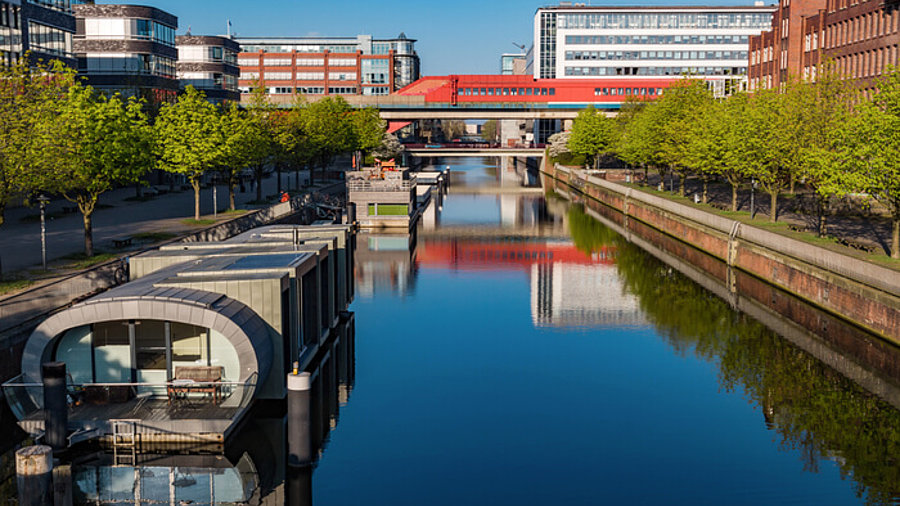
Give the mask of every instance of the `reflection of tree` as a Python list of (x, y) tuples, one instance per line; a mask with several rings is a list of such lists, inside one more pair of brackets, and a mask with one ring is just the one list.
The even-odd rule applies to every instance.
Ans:
[(857, 494), (871, 504), (889, 503), (900, 494), (900, 467), (897, 462), (900, 451), (900, 412), (754, 320), (731, 309), (728, 304), (672, 268), (631, 244), (583, 212), (574, 205), (567, 214), (573, 239), (580, 250), (592, 251), (601, 245), (617, 245), (617, 268), (626, 290), (636, 296), (647, 320), (655, 325), (660, 334), (680, 355), (692, 352), (698, 357), (718, 364), (720, 385), (727, 392), (740, 391), (762, 410), (766, 425), (779, 433), (781, 448), (800, 451), (806, 471), (817, 472), (822, 458), (835, 461), (840, 467), (842, 477), (854, 479)]

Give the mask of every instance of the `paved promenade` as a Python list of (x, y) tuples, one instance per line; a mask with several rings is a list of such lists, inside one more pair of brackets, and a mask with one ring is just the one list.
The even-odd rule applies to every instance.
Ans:
[[(160, 195), (144, 202), (124, 200), (135, 195), (135, 189), (131, 187), (116, 190), (101, 196), (100, 204), (111, 206), (99, 209), (94, 213), (93, 232), (95, 250), (107, 252), (117, 252), (112, 243), (113, 239), (139, 233), (160, 232), (178, 234), (202, 228), (183, 224), (182, 220), (193, 217), (193, 191), (189, 190)], [(38, 207), (9, 209), (5, 215), (5, 222), (0, 228), (0, 256), (3, 272), (7, 273), (41, 267), (40, 221), (23, 220), (26, 216), (39, 214)], [(47, 248), (48, 264), (65, 256), (83, 252), (83, 223), (81, 215), (77, 212), (57, 217), (47, 221)], [(212, 218), (213, 206), (213, 192), (211, 188), (201, 190), (201, 213), (204, 218)], [(238, 207), (255, 200), (256, 192), (251, 190), (253, 185), (246, 185), (246, 192), (236, 194)], [(218, 206), (220, 211), (228, 206), (228, 191), (226, 186), (221, 185), (217, 187)], [(277, 192), (275, 175), (263, 180), (263, 195), (272, 195)], [(47, 207), (48, 213), (61, 213), (64, 206), (73, 206), (70, 202), (60, 199), (49, 203)]]

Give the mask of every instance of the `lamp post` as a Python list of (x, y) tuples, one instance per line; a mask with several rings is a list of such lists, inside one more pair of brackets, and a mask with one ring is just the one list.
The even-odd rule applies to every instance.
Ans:
[(46, 228), (45, 223), (46, 205), (50, 199), (42, 193), (37, 198), (39, 203), (40, 211), (41, 235), (42, 268), (46, 271), (47, 270), (46, 251)]
[(213, 216), (216, 217), (217, 215), (217, 192), (218, 174), (214, 173), (212, 177), (213, 195)]
[(752, 179), (750, 205), (750, 218), (753, 219), (755, 215), (755, 195), (757, 184), (756, 178)]

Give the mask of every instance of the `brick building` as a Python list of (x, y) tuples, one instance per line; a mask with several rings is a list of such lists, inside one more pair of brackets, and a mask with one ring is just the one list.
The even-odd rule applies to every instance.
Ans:
[(367, 34), (355, 37), (321, 38), (294, 37), (284, 38), (242, 37), (235, 39), (241, 46), (238, 62), (241, 71), (239, 86), (242, 93), (249, 93), (251, 87), (258, 83), (265, 87), (268, 94), (283, 95), (387, 95), (419, 79), (419, 58), (414, 49), (415, 40), (409, 39), (402, 33), (395, 39), (374, 39)]
[(896, 65), (898, 61), (897, 47), (900, 40), (900, 2), (884, 0), (788, 0), (782, 0), (773, 17), (771, 30), (750, 39), (749, 85), (752, 90), (779, 87), (791, 77), (815, 80), (821, 65), (827, 60), (833, 60), (839, 73), (865, 87), (889, 65)]

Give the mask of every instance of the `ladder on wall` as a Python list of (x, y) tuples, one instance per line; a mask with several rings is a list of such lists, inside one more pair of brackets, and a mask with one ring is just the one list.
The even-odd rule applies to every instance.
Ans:
[(114, 461), (114, 466), (135, 466), (138, 441), (137, 429), (139, 420), (133, 419), (111, 419), (110, 421), (112, 428), (112, 441)]

